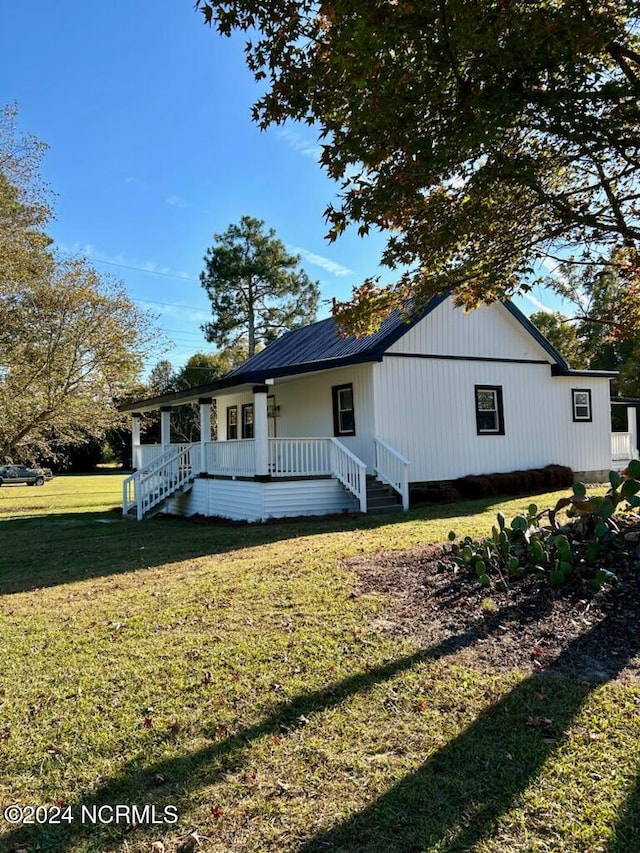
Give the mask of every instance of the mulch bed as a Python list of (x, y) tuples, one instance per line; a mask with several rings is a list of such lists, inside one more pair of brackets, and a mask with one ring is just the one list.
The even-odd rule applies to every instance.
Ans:
[(505, 588), (499, 583), (488, 589), (479, 585), (473, 572), (452, 562), (446, 545), (430, 545), (410, 550), (345, 560), (345, 567), (355, 572), (359, 579), (355, 595), (372, 592), (385, 594), (391, 602), (385, 613), (374, 620), (373, 627), (381, 632), (417, 641), (433, 657), (446, 656), (453, 662), (490, 671), (540, 672), (562, 674), (587, 682), (640, 678), (640, 571), (637, 558), (637, 543), (630, 543), (626, 551), (615, 554), (615, 568), (619, 581), (596, 592), (578, 576), (558, 590), (532, 575)]

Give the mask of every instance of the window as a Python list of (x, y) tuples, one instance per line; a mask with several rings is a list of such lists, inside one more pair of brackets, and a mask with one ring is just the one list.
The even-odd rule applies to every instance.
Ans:
[(244, 404), (242, 407), (242, 439), (254, 439), (254, 404)]
[(227, 407), (227, 440), (234, 440), (238, 438), (238, 418), (237, 405)]
[(481, 386), (475, 385), (475, 392), (476, 422), (478, 435), (504, 435), (504, 423), (502, 397), (502, 386)]
[(572, 389), (573, 417), (573, 422), (592, 422), (591, 392), (590, 389)]
[(352, 384), (346, 384), (332, 387), (334, 424), (334, 436), (351, 435), (355, 435), (355, 424), (353, 390)]

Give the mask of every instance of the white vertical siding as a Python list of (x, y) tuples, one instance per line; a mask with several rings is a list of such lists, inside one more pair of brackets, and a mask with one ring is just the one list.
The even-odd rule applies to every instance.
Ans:
[(329, 437), (334, 435), (332, 386), (353, 383), (356, 435), (339, 437), (340, 441), (370, 468), (373, 464), (373, 437), (375, 432), (372, 370), (372, 365), (365, 363), (335, 370), (303, 375), (298, 379), (276, 382), (270, 392), (275, 398), (275, 404), (280, 407), (280, 416), (274, 420), (276, 437)]
[(413, 353), (538, 360), (550, 360), (550, 356), (500, 303), (480, 307), (467, 313), (453, 306), (452, 300), (445, 300), (388, 349), (392, 353)]
[[(609, 380), (582, 377), (552, 378), (549, 365), (386, 357), (374, 370), (377, 433), (411, 461), (410, 481), (451, 479), (462, 475), (540, 467), (552, 463), (568, 465), (575, 471), (607, 470), (610, 464)], [(503, 390), (505, 435), (477, 435), (476, 429), (474, 388), (476, 384), (499, 385)], [(590, 388), (592, 393), (593, 422), (573, 423), (571, 388)]]

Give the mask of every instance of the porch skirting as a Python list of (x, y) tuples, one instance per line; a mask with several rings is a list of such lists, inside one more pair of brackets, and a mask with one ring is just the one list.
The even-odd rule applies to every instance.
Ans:
[(359, 508), (355, 499), (333, 478), (310, 480), (275, 480), (263, 483), (250, 480), (231, 480), (196, 478), (189, 491), (168, 499), (163, 510), (168, 513), (187, 516), (191, 515), (216, 516), (232, 520), (263, 521), (272, 518), (291, 517), (309, 515), (324, 515), (343, 512), (357, 512)]

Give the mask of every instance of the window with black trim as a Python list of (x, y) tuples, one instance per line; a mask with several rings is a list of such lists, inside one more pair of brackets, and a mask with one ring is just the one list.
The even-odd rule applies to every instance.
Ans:
[(227, 440), (234, 440), (238, 438), (238, 414), (237, 405), (232, 406), (228, 406), (226, 411), (227, 429)]
[(591, 389), (572, 389), (572, 396), (573, 418), (573, 422), (592, 422)]
[(254, 439), (254, 404), (242, 404), (242, 439)]
[(355, 422), (354, 401), (352, 383), (332, 387), (334, 427), (334, 436), (355, 435)]
[(505, 435), (504, 424), (502, 386), (475, 385), (475, 401), (477, 432), (478, 435)]

